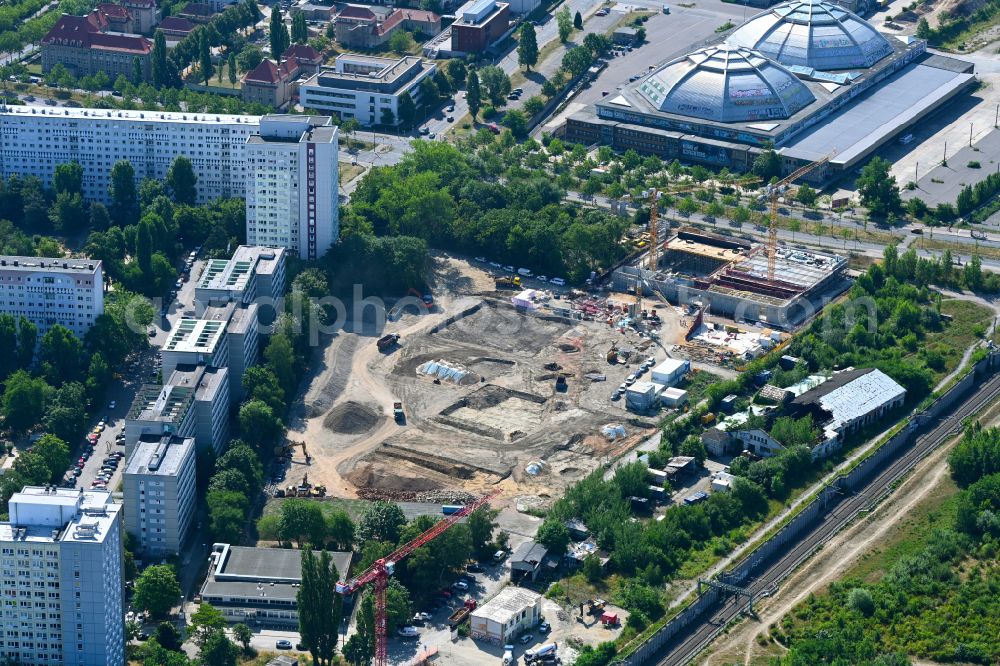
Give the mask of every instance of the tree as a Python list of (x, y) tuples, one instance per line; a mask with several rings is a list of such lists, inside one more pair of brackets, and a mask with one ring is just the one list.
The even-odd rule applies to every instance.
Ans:
[(308, 41), (309, 37), (308, 29), (304, 12), (298, 11), (293, 16), (291, 34), (291, 42), (297, 44), (304, 44)]
[(245, 440), (259, 452), (271, 449), (279, 443), (284, 433), (284, 427), (281, 420), (268, 405), (258, 400), (253, 400), (244, 404), (239, 411), (239, 420), (241, 431)]
[(77, 161), (60, 164), (56, 166), (53, 175), (53, 190), (58, 194), (64, 193), (71, 194), (82, 194), (83, 167)]
[(239, 492), (221, 489), (207, 491), (206, 495), (209, 517), (209, 529), (216, 541), (226, 543), (235, 543), (239, 541), (248, 503), (247, 497)]
[(929, 23), (926, 18), (923, 17), (918, 20), (916, 31), (916, 35), (919, 39), (930, 40), (932, 33)]
[(134, 57), (132, 61), (132, 81), (137, 84), (141, 83), (145, 78), (141, 61), (138, 57)]
[(527, 136), (528, 126), (528, 122), (525, 115), (522, 111), (512, 110), (506, 113), (502, 121), (503, 125), (510, 129), (515, 138), (522, 139)]
[(374, 501), (367, 506), (359, 522), (357, 530), (357, 539), (362, 543), (370, 540), (383, 541), (394, 543), (398, 542), (402, 528), (406, 524), (406, 519), (400, 507), (392, 502), (382, 501)]
[(269, 370), (276, 376), (285, 395), (293, 395), (298, 382), (297, 362), (293, 346), (287, 335), (282, 332), (272, 336), (265, 350), (264, 355)]
[(236, 59), (239, 71), (245, 73), (253, 70), (264, 60), (264, 54), (260, 48), (252, 44), (247, 44), (239, 53)]
[(285, 407), (284, 392), (277, 377), (271, 369), (263, 366), (254, 366), (245, 370), (242, 380), (243, 392), (250, 400), (259, 400), (267, 404), (277, 413), (283, 413)]
[(22, 315), (18, 320), (17, 329), (17, 363), (20, 368), (28, 368), (33, 360), (37, 338), (37, 326), (32, 322)]
[(157, 30), (154, 38), (154, 42), (151, 57), (151, 65), (152, 83), (155, 88), (162, 88), (168, 84), (168, 63), (167, 58), (168, 54), (164, 35), (161, 30)]
[(5, 386), (2, 403), (5, 422), (7, 427), (15, 432), (25, 432), (41, 420), (47, 396), (51, 390), (45, 380), (40, 378), (34, 378), (24, 370), (19, 370), (8, 377)]
[(573, 31), (573, 19), (568, 7), (565, 4), (561, 9), (556, 12), (555, 16), (557, 24), (559, 38), (560, 42), (565, 44)]
[(354, 543), (355, 526), (349, 515), (345, 511), (336, 510), (329, 513), (326, 517), (326, 526), (327, 540), (335, 550), (344, 551), (351, 550)]
[(178, 155), (172, 162), (167, 174), (167, 184), (173, 194), (174, 201), (180, 204), (194, 205), (197, 195), (197, 178), (190, 159), (183, 155)]
[(382, 109), (379, 122), (382, 126), (389, 127), (395, 125), (396, 120), (393, 111), (387, 107)]
[(203, 646), (210, 635), (215, 632), (224, 629), (227, 624), (223, 613), (209, 603), (203, 602), (199, 604), (197, 610), (191, 615), (190, 620), (191, 629), (194, 634), (194, 641), (197, 645)]
[(164, 649), (174, 651), (180, 651), (183, 642), (183, 638), (173, 623), (169, 621), (163, 621), (158, 624), (155, 633), (155, 639)]
[(280, 7), (272, 6), (269, 28), (271, 55), (273, 59), (278, 60), (290, 44), (290, 39), (289, 34), (281, 13)]
[(560, 557), (566, 553), (570, 540), (570, 536), (569, 531), (562, 521), (549, 518), (544, 521), (540, 527), (536, 535), (536, 541), (546, 547), (555, 556)]
[(511, 90), (511, 84), (507, 73), (500, 67), (491, 65), (482, 68), (477, 72), (478, 78), (490, 101), (495, 106), (499, 106), (504, 100), (505, 96), (509, 94)]
[(750, 171), (764, 182), (770, 181), (773, 178), (780, 178), (781, 174), (781, 161), (777, 154), (771, 147), (763, 151), (755, 158)]
[(282, 503), (281, 508), (279, 528), (279, 536), (282, 541), (295, 541), (297, 545), (310, 544), (317, 547), (322, 547), (326, 537), (326, 522), (321, 509), (319, 505), (313, 502), (295, 499), (289, 499)]
[(803, 184), (798, 190), (796, 194), (796, 200), (803, 205), (810, 208), (815, 205), (818, 197), (817, 191), (807, 184)]
[(470, 536), (473, 550), (481, 557), (488, 555), (494, 531), (498, 524), (496, 519), (499, 514), (499, 510), (481, 506), (470, 514), (466, 523)]
[(56, 195), (56, 199), (49, 213), (49, 220), (54, 230), (63, 235), (72, 235), (83, 229), (87, 222), (86, 208), (81, 195), (77, 193), (62, 192)]
[(234, 52), (230, 52), (228, 56), (227, 63), (228, 80), (233, 87), (238, 82), (238, 76), (236, 60), (236, 56)]
[(216, 472), (229, 471), (237, 473), (245, 479), (247, 487), (254, 493), (260, 489), (263, 479), (263, 472), (258, 456), (250, 446), (241, 440), (233, 440), (227, 450), (215, 463)]
[(416, 107), (412, 98), (408, 92), (404, 92), (399, 99), (398, 106), (399, 118), (402, 124), (406, 128), (411, 128), (416, 118)]
[(603, 577), (603, 569), (599, 557), (592, 554), (585, 558), (583, 564), (583, 573), (587, 581), (592, 584), (598, 583)]
[(868, 209), (870, 215), (877, 218), (884, 218), (899, 211), (902, 205), (895, 177), (890, 174), (891, 164), (886, 160), (876, 156), (863, 167), (861, 174), (856, 180), (856, 185), (862, 205)]
[(202, 31), (200, 35), (199, 44), (199, 64), (201, 79), (207, 87), (214, 69), (212, 63), (210, 46), (207, 31)]
[(245, 655), (246, 654), (252, 654), (252, 650), (250, 645), (253, 635), (253, 633), (249, 626), (243, 623), (238, 623), (232, 627), (232, 633), (235, 640), (241, 647)]
[(870, 591), (864, 588), (857, 587), (850, 590), (848, 597), (848, 607), (852, 610), (857, 612), (867, 617), (873, 614), (875, 610), (875, 605)]
[(50, 478), (53, 482), (62, 476), (70, 461), (70, 450), (66, 443), (61, 439), (51, 434), (44, 434), (31, 448), (31, 452), (40, 457), (45, 463), (50, 473)]
[(181, 594), (181, 589), (174, 570), (170, 565), (163, 564), (148, 566), (136, 580), (133, 604), (140, 610), (148, 611), (153, 618), (164, 618), (173, 606), (179, 601)]
[(46, 374), (48, 380), (52, 383), (77, 380), (81, 376), (85, 360), (83, 344), (70, 330), (59, 324), (54, 324), (43, 337), (40, 346), (40, 359), (43, 365), (47, 369)]
[(139, 211), (134, 169), (128, 160), (119, 160), (111, 169), (109, 191), (111, 199), (111, 213), (116, 224), (123, 227), (137, 222)]
[(452, 84), (452, 88), (457, 89), (466, 83), (467, 69), (463, 60), (458, 58), (452, 58), (446, 63), (447, 74)]
[(205, 637), (199, 652), (201, 663), (214, 666), (236, 666), (238, 661), (238, 649), (226, 635), (222, 628), (213, 631)]
[(469, 70), (467, 80), (467, 93), (466, 97), (468, 106), (474, 122), (476, 121), (478, 113), (481, 107), (480, 81), (476, 70), (473, 68)]
[(403, 30), (396, 30), (390, 37), (388, 44), (389, 50), (399, 54), (407, 53), (412, 48), (413, 40), (409, 33)]
[[(589, 33), (584, 36), (583, 43), (584, 48), (590, 51), (595, 58), (606, 55), (611, 49), (613, 45), (612, 41), (604, 35), (597, 33)], [(625, 169), (630, 169), (627, 165)]]
[(536, 33), (532, 22), (525, 22), (522, 26), (520, 32), (518, 48), (518, 64), (529, 71), (537, 63), (538, 57), (538, 49)]
[(297, 606), (299, 610), (299, 630), (302, 641), (310, 653), (316, 666), (330, 666), (333, 662), (339, 635), (339, 629), (342, 613), (342, 598), (335, 588), (341, 576), (327, 551), (323, 550), (318, 557), (308, 548), (303, 550), (301, 560), (301, 584), (297, 593)]
[(590, 51), (583, 47), (576, 47), (567, 50), (563, 57), (561, 65), (563, 69), (570, 73), (571, 76), (576, 77), (580, 76), (586, 72), (593, 62), (593, 57)]
[(574, 16), (573, 25), (574, 29), (579, 30), (583, 30), (583, 18), (581, 13), (578, 9)]

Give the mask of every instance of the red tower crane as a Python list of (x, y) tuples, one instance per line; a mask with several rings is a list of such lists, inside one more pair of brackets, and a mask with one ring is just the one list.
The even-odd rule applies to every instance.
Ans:
[(386, 594), (389, 578), (393, 574), (395, 565), (418, 548), (432, 541), (460, 520), (485, 504), (501, 492), (494, 490), (470, 503), (455, 513), (445, 517), (423, 533), (384, 558), (375, 561), (368, 569), (346, 582), (337, 582), (336, 591), (343, 595), (352, 594), (370, 583), (375, 582), (375, 626), (376, 642), (374, 666), (387, 666), (387, 631)]

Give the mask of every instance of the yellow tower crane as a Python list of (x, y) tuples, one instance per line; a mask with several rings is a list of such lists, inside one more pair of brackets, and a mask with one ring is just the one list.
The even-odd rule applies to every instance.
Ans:
[(835, 154), (835, 151), (816, 161), (798, 168), (785, 178), (772, 185), (769, 185), (770, 211), (770, 217), (768, 233), (767, 254), (768, 265), (767, 280), (772, 283), (775, 278), (775, 269), (778, 226), (778, 198), (795, 181), (803, 177), (817, 168), (828, 163)]

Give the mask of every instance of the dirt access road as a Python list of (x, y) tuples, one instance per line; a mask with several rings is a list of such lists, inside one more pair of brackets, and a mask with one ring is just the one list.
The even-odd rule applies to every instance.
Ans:
[[(772, 641), (762, 647), (756, 640), (811, 594), (819, 593), (831, 583), (843, 578), (867, 553), (879, 547), (894, 535), (905, 530), (909, 514), (919, 505), (941, 490), (941, 484), (946, 481), (949, 473), (946, 456), (960, 438), (960, 434), (925, 458), (887, 500), (867, 516), (836, 536), (781, 585), (774, 595), (757, 603), (758, 619), (745, 620), (719, 639), (711, 649), (695, 661), (706, 666), (719, 666), (742, 663), (747, 666), (768, 662), (768, 657), (778, 656), (784, 649)], [(994, 403), (980, 418), (985, 426), (1000, 425), (1000, 403)]]
[[(380, 335), (397, 332), (403, 340), (426, 331), (455, 313), (478, 303), (481, 299), (467, 294), (492, 288), (492, 281), (463, 275), (455, 260), (439, 254), (435, 259), (434, 290), (435, 304), (425, 315), (406, 314), (398, 321), (385, 323), (384, 329), (378, 327), (376, 321), (384, 320), (384, 314), (368, 308), (362, 321), (348, 321), (332, 342), (323, 350), (323, 356), (293, 417), (288, 437), (293, 441), (304, 441), (312, 458), (310, 466), (306, 466), (304, 456), (296, 449), (289, 478), (297, 480), (299, 474), (309, 473), (316, 481), (326, 483), (328, 496), (357, 498), (357, 488), (343, 477), (355, 461), (379, 445), (389, 436), (405, 430), (410, 426), (397, 424), (389, 415), (392, 404), (398, 398), (372, 372), (372, 367), (385, 359), (374, 344)], [(359, 403), (365, 403), (376, 415), (377, 425), (360, 436), (332, 432), (324, 423), (328, 414), (340, 407), (353, 408)]]

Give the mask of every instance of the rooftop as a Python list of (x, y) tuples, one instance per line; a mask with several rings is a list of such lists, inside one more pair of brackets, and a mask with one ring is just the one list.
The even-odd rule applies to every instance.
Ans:
[(10, 521), (0, 523), (0, 541), (21, 541), (35, 543), (100, 543), (107, 536), (122, 505), (113, 503), (111, 491), (65, 489), (52, 486), (41, 487), (25, 486), (21, 491), (13, 494), (9, 502)]
[(152, 422), (158, 422), (166, 424), (178, 424), (182, 423), (194, 400), (195, 390), (194, 386), (179, 386), (167, 385), (163, 386), (146, 384), (138, 391), (126, 417), (127, 420)]
[(510, 560), (512, 564), (522, 563), (526, 563), (533, 566), (541, 563), (548, 551), (545, 546), (532, 540), (529, 540), (522, 543), (517, 547), (512, 555)]
[(494, 621), (503, 625), (526, 609), (534, 606), (541, 599), (541, 595), (524, 588), (508, 585), (495, 596), (484, 604), (480, 606), (473, 612), (474, 616)]
[(209, 367), (202, 363), (197, 365), (191, 364), (178, 364), (164, 385), (194, 390), (194, 399), (201, 401), (213, 401), (220, 388), (225, 385), (228, 370), (224, 368)]
[(802, 406), (818, 406), (831, 415), (831, 421), (823, 425), (828, 437), (834, 434), (843, 424), (851, 422), (872, 412), (881, 406), (905, 396), (905, 389), (880, 370), (873, 368), (851, 369), (836, 373), (831, 378), (795, 398), (791, 404)]
[(194, 444), (194, 438), (183, 438), (167, 434), (162, 436), (150, 435), (141, 435), (129, 459), (124, 472), (127, 475), (177, 476), (185, 462), (192, 459)]
[(214, 353), (225, 332), (225, 321), (217, 319), (196, 319), (184, 318), (177, 322), (163, 347), (163, 351), (172, 352), (204, 353), (209, 354)]
[(171, 112), (165, 111), (119, 110), (60, 107), (54, 108), (39, 106), (6, 106), (0, 113), (0, 118), (18, 116), (56, 117), (70, 119), (100, 119), (134, 121), (157, 123), (207, 124), (230, 125), (237, 124), (259, 126), (260, 116), (215, 114)]
[(91, 275), (96, 274), (101, 268), (101, 261), (92, 259), (49, 259), (37, 257), (31, 257), (8, 255), (0, 255), (0, 270), (19, 270), (27, 272), (41, 271), (76, 274), (83, 273)]

